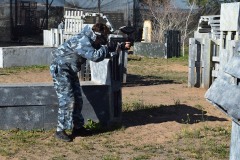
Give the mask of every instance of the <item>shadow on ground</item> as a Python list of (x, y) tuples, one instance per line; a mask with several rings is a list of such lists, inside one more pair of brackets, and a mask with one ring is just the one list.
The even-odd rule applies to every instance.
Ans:
[(128, 127), (142, 125), (154, 123), (161, 123), (171, 121), (175, 121), (179, 123), (183, 123), (192, 124), (201, 122), (206, 121), (227, 121), (227, 119), (211, 116), (207, 115), (206, 116), (207, 112), (190, 106), (179, 104), (181, 105), (172, 105), (155, 107), (150, 109), (145, 109), (133, 111), (123, 112), (122, 115), (122, 125), (126, 127)]
[(125, 83), (123, 83), (123, 87), (127, 87), (142, 86), (158, 85), (163, 84), (180, 84), (178, 83), (173, 80), (168, 80), (161, 78), (163, 77), (153, 76), (144, 76), (128, 74), (127, 77), (127, 82)]

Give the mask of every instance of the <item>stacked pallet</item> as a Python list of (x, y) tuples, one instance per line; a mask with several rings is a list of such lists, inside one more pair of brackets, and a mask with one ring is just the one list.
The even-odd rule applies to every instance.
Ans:
[(201, 16), (200, 20), (199, 21), (198, 28), (198, 32), (201, 33), (208, 33), (210, 34), (210, 38), (215, 39), (219, 39), (220, 37), (220, 15), (211, 15), (207, 16)]

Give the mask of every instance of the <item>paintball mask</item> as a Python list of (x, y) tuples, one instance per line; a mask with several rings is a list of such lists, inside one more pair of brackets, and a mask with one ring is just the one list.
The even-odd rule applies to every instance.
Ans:
[(99, 32), (94, 32), (97, 36), (98, 42), (99, 40), (100, 45), (106, 45), (108, 42), (108, 36)]

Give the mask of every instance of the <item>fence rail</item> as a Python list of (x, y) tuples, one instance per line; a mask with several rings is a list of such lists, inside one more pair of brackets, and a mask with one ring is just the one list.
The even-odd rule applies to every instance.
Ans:
[[(100, 16), (100, 17), (105, 20), (107, 25), (111, 26), (111, 24), (106, 16), (101, 13), (100, 14), (100, 15), (97, 13), (91, 13), (87, 12), (85, 13), (82, 11), (65, 11), (64, 18), (64, 25), (63, 29), (51, 28), (53, 29), (48, 30), (44, 30), (44, 44), (45, 46), (56, 47), (68, 39), (72, 36), (75, 35), (81, 31), (87, 24), (84, 23), (87, 17), (96, 17)], [(92, 25), (97, 22), (93, 21), (92, 21), (88, 23), (88, 25)]]
[(44, 30), (44, 31), (43, 35), (44, 33), (43, 39), (44, 37), (44, 46), (56, 47), (60, 45), (62, 42), (63, 44), (64, 39), (63, 41), (63, 31), (64, 30), (60, 29), (53, 28), (49, 30)]

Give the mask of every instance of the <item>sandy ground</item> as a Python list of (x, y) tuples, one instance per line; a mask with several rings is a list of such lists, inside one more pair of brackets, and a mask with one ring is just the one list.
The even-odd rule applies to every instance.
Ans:
[[(205, 125), (212, 126), (229, 126), (231, 123), (230, 119), (223, 113), (205, 100), (204, 95), (207, 89), (199, 88), (188, 88), (186, 84), (159, 84), (155, 85), (133, 86), (123, 85), (122, 91), (123, 101), (125, 103), (140, 102), (146, 105), (163, 106), (162, 109), (157, 109), (147, 113), (141, 112), (134, 112), (134, 115), (129, 112), (123, 113), (123, 125), (127, 128), (122, 132), (118, 132), (112, 135), (112, 139), (114, 139), (117, 144), (124, 144), (143, 145), (159, 143), (159, 144), (163, 144), (167, 141), (173, 138), (176, 133), (186, 127), (182, 122), (188, 120), (188, 123), (191, 124), (191, 128), (199, 128)], [(48, 71), (43, 71), (41, 72), (30, 72), (26, 73), (24, 72), (13, 75), (0, 75), (0, 83), (7, 83), (52, 82), (50, 75)], [(182, 71), (186, 71), (188, 70), (187, 66), (182, 66), (176, 65), (171, 67), (171, 69)], [(81, 141), (81, 138), (77, 138), (75, 142)]]

